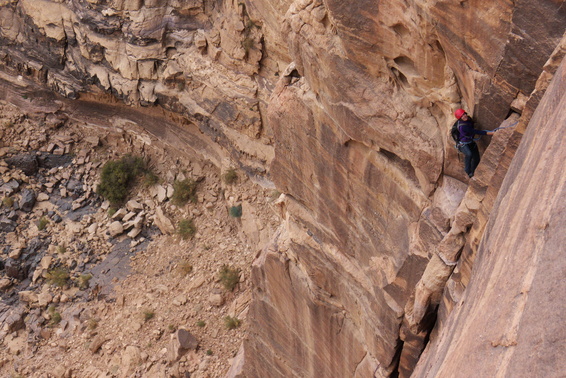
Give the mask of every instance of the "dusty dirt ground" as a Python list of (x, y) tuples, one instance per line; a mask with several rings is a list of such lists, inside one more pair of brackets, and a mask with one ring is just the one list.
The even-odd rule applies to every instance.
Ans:
[[(1, 292), (6, 314), (16, 307), (25, 312), (25, 327), (15, 330), (2, 323), (0, 358), (0, 376), (21, 377), (220, 377), (225, 375), (245, 336), (247, 327), (246, 317), (250, 297), (250, 267), (257, 254), (274, 233), (281, 221), (272, 207), (277, 191), (260, 187), (236, 170), (238, 181), (229, 185), (222, 177), (228, 167), (219, 168), (196, 156), (185, 156), (160, 144), (140, 129), (111, 131), (75, 124), (70, 120), (50, 128), (44, 115), (25, 115), (19, 110), (5, 103), (0, 103), (0, 128), (2, 157), (21, 152), (53, 150), (52, 143), (63, 135), (70, 136), (67, 149), (58, 153), (73, 155), (73, 164), (59, 169), (63, 177), (81, 173), (91, 213), (74, 223), (62, 213), (63, 222), (50, 222), (46, 230), (40, 231), (33, 225), (50, 209), (57, 214), (58, 209), (39, 204), (28, 214), (20, 214), (16, 231), (2, 235), (2, 260), (12, 251), (11, 240), (23, 240), (24, 244), (37, 235), (50, 246), (41, 255), (56, 263), (70, 266), (75, 277), (92, 274), (88, 289), (79, 290), (74, 283), (59, 287), (47, 283), (45, 273), (50, 267), (42, 263), (43, 269), (26, 288), (15, 278), (7, 278), (5, 269), (0, 271), (5, 286)], [(136, 186), (129, 197), (142, 204), (145, 213), (144, 232), (132, 239), (124, 233), (112, 238), (107, 234), (112, 221), (106, 205), (95, 193), (101, 165), (127, 153), (139, 154), (148, 159), (160, 181), (153, 187)], [(173, 180), (186, 178), (199, 179), (197, 202), (178, 207), (169, 201)], [(181, 219), (193, 219), (197, 232), (193, 239), (183, 240), (177, 233), (164, 234), (156, 227), (157, 207), (174, 226)], [(4, 164), (1, 168), (3, 183), (15, 178), (39, 192), (50, 187)], [(225, 265), (240, 270), (240, 282), (233, 291), (225, 289), (219, 279), (219, 270)], [(180, 328), (187, 330), (198, 341), (198, 348), (179, 349)], [(65, 258), (54, 246), (76, 243), (92, 247), (84, 264), (80, 248), (68, 248)], [(19, 289), (24, 289), (41, 298), (13, 301)], [(227, 316), (239, 319), (239, 327), (229, 330), (224, 322)], [(230, 217), (229, 208), (236, 205), (242, 205), (242, 217)], [(55, 198), (62, 181), (56, 182), (47, 205)], [(51, 306), (62, 316), (61, 321), (53, 324)], [(41, 169), (36, 175), (49, 175)], [(20, 193), (11, 195), (18, 202)], [(167, 190), (168, 197), (158, 194)]]

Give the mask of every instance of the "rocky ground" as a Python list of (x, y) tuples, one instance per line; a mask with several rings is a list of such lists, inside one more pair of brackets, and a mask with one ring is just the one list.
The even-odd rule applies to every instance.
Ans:
[[(5, 103), (0, 103), (0, 292), (0, 375), (18, 377), (219, 377), (225, 374), (246, 332), (246, 317), (250, 294), (249, 272), (253, 259), (278, 226), (279, 220), (271, 206), (278, 193), (255, 185), (239, 171), (233, 184), (223, 178), (228, 166), (222, 170), (195, 156), (181, 156), (178, 152), (169, 151), (141, 131), (124, 129), (106, 130), (78, 124), (61, 116), (40, 114), (25, 114)], [(145, 157), (159, 181), (151, 185), (137, 184), (122, 207), (114, 209), (96, 193), (102, 166), (109, 160), (117, 159), (129, 153)], [(175, 207), (171, 201), (174, 181), (186, 178), (198, 181), (197, 202)], [(218, 273), (224, 266), (239, 270), (239, 282), (232, 292), (225, 288)], [(192, 238), (182, 239), (177, 233), (178, 221), (192, 218), (197, 232)], [(230, 207), (241, 205), (242, 217), (230, 216)], [(238, 327), (229, 330), (225, 317), (230, 317)]]

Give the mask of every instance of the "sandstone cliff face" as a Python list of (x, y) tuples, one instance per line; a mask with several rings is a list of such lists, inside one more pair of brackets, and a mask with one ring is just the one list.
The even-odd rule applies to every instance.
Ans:
[[(268, 376), (385, 376), (397, 372), (409, 376), (426, 341), (439, 303), (445, 298), (440, 317), (442, 323), (468, 282), (472, 260), (506, 170), (542, 92), (534, 86), (555, 72), (544, 68), (549, 56), (560, 61), (564, 50), (555, 51), (566, 27), (563, 2), (493, 1), (337, 1), (333, 0), (245, 1), (54, 1), (0, 1), (2, 76), (18, 94), (28, 94), (35, 83), (70, 98), (82, 97), (85, 105), (111, 106), (100, 103), (109, 93), (131, 106), (145, 106), (138, 112), (170, 121), (157, 128), (141, 116), (129, 118), (166, 140), (197, 149), (220, 166), (230, 159), (255, 176), (266, 179), (285, 194), (277, 204), (283, 221), (278, 236), (263, 251), (254, 265), (254, 298), (250, 310), (251, 332), (242, 349), (241, 361), (229, 375)], [(502, 125), (519, 121), (517, 133), (507, 129), (493, 139), (470, 189), (448, 135), (453, 109), (464, 105), (486, 130), (501, 125), (512, 110), (517, 112)], [(76, 102), (58, 99), (49, 111), (69, 112)], [(154, 106), (158, 105), (170, 112), (165, 117)], [(456, 264), (463, 248), (464, 263)], [(446, 283), (451, 291), (442, 297)]]
[[(247, 356), (256, 356), (270, 349), (269, 357), (251, 357), (244, 375), (255, 376), (271, 365), (279, 375), (329, 376), (338, 371), (345, 376), (389, 375), (395, 370), (404, 376), (409, 375), (423, 347), (445, 285), (454, 268), (463, 246), (470, 256), (476, 249), (499, 186), (521, 134), (504, 131), (494, 138), (471, 189), (465, 197), (459, 166), (450, 165), (458, 159), (446, 138), (449, 110), (457, 105), (460, 87), (464, 103), (473, 108), (485, 127), (497, 127), (515, 104), (529, 98), (544, 64), (560, 40), (564, 26), (545, 43), (529, 45), (546, 51), (535, 69), (516, 75), (509, 67), (521, 61), (526, 66), (534, 64), (512, 38), (517, 27), (525, 34), (537, 34), (536, 27), (518, 15), (528, 12), (538, 13), (526, 4), (463, 3), (457, 8), (444, 3), (417, 3), (412, 6), (300, 2), (289, 8), (287, 29), (296, 66), (303, 79), (275, 89), (270, 102), (269, 116), (275, 135), (275, 156), (271, 172), (276, 185), (290, 195), (281, 205), (287, 216), (286, 232), (265, 252), (264, 263), (256, 269), (257, 292), (251, 313), (257, 324), (245, 346)], [(457, 267), (459, 290), (463, 290), (470, 273), (470, 265)], [(300, 311), (288, 310), (306, 295), (310, 298)], [(276, 301), (290, 286), (295, 293), (282, 303)], [(328, 15), (319, 23), (314, 22), (322, 7)], [(509, 126), (520, 119), (517, 114), (500, 126)], [(329, 324), (322, 336), (317, 328), (321, 324)], [(527, 123), (530, 115), (527, 111), (520, 124)], [(557, 22), (564, 18), (556, 7)], [(469, 237), (466, 232), (471, 226), (476, 231)]]
[(474, 274), (460, 302), (438, 334), (428, 346), (415, 371), (415, 376), (430, 377), (469, 376), (510, 376), (515, 377), (560, 376), (566, 369), (563, 357), (566, 347), (562, 315), (566, 307), (560, 298), (565, 291), (563, 276), (564, 266), (562, 255), (566, 241), (562, 230), (565, 220), (564, 201), (566, 190), (563, 168), (566, 116), (564, 112), (566, 80), (566, 61), (564, 61), (534, 115), (501, 187), (474, 264)]

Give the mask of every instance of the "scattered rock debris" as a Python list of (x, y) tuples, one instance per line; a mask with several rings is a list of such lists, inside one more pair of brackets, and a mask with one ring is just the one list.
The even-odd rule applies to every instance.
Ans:
[[(181, 159), (178, 153), (146, 144), (122, 129), (101, 131), (75, 124), (60, 115), (22, 114), (10, 105), (0, 102), (0, 334), (0, 376), (73, 377), (127, 376), (176, 377), (223, 377), (239, 348), (247, 329), (246, 318), (250, 298), (250, 267), (257, 252), (270, 238), (281, 221), (271, 209), (272, 191), (258, 187), (241, 174), (236, 183), (228, 184), (222, 180), (220, 169), (196, 157)], [(96, 193), (101, 167), (108, 161), (127, 154), (138, 154), (148, 160), (159, 180), (150, 186), (136, 185), (124, 206), (116, 209)], [(189, 178), (198, 182), (197, 201), (178, 206), (172, 205), (173, 183)], [(226, 290), (219, 281), (218, 272), (226, 264), (240, 270), (240, 280), (233, 291)], [(192, 219), (196, 228), (194, 236), (184, 241), (175, 232), (181, 219)], [(245, 210), (240, 218), (229, 217), (229, 207), (243, 205)], [(224, 324), (227, 316), (239, 319), (241, 326), (230, 331)]]

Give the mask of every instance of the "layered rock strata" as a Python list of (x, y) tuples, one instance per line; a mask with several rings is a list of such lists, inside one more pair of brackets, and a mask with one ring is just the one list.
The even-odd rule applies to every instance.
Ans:
[[(464, 254), (482, 238), (491, 205), (501, 182), (487, 171), (504, 173), (522, 133), (503, 132), (494, 139), (477, 174), (479, 181), (465, 197), (468, 182), (448, 135), (453, 109), (464, 105), (484, 129), (511, 124), (519, 115), (506, 119), (511, 112), (525, 113), (519, 127), (523, 130), (541, 93), (534, 86), (565, 30), (564, 6), (557, 1), (434, 1), (392, 2), (316, 0), (223, 2), (219, 1), (65, 1), (3, 1), (0, 9), (3, 75), (23, 98), (33, 93), (17, 83), (32, 81), (70, 98), (82, 97), (85, 111), (95, 101), (100, 104), (109, 93), (129, 105), (146, 107), (128, 119), (160, 136), (178, 136), (221, 166), (228, 158), (285, 194), (278, 203), (282, 221), (279, 236), (271, 242), (254, 264), (254, 299), (250, 309), (251, 332), (231, 375), (258, 376), (384, 376), (411, 372), (428, 336), (443, 289), (464, 246)], [(167, 117), (143, 118), (157, 113), (156, 105), (168, 110), (172, 122), (151, 125)], [(72, 105), (61, 105), (51, 112), (68, 112)], [(484, 207), (476, 223), (468, 215)], [(119, 127), (122, 121), (113, 119), (107, 126)], [(472, 223), (475, 231), (471, 237), (466, 234)], [(22, 102), (8, 93), (5, 97)]]

